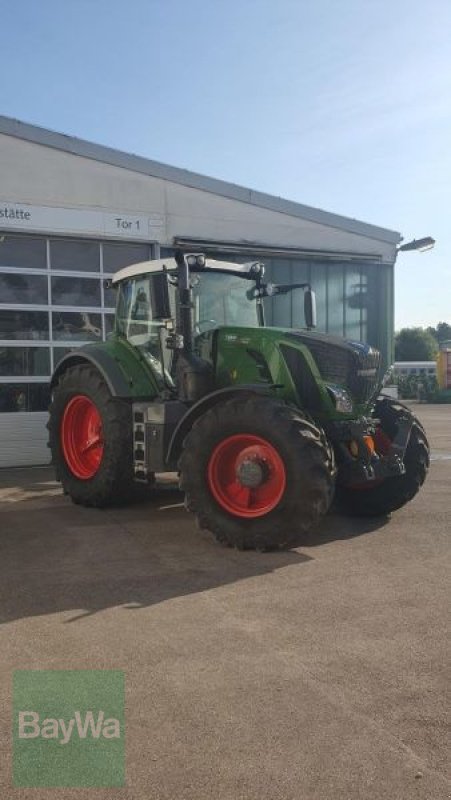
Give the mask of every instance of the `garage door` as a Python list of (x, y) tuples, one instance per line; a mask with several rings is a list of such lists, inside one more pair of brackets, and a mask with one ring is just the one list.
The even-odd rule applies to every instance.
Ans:
[(49, 450), (47, 446), (47, 432), (46, 425), (48, 417), (47, 413), (1, 413), (0, 418), (0, 468), (21, 466), (40, 465), (48, 464), (50, 460)]
[(57, 363), (69, 350), (93, 341), (104, 340), (113, 327), (115, 295), (104, 281), (117, 270), (132, 263), (149, 259), (153, 253), (151, 243), (104, 241), (58, 236), (44, 236), (12, 233), (0, 230), (0, 467), (47, 464), (49, 459), (46, 424), (49, 401), (49, 380)]

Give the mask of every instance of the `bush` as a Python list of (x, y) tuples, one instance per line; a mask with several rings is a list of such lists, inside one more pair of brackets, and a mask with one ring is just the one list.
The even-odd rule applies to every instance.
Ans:
[(398, 388), (399, 395), (401, 399), (417, 399), (419, 392), (419, 383), (423, 386), (425, 394), (427, 398), (437, 391), (437, 380), (435, 376), (421, 375), (411, 374), (413, 375), (401, 376), (395, 376), (394, 380)]

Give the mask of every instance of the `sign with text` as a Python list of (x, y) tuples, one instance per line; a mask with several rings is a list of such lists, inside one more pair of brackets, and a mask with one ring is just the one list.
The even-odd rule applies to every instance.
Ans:
[(15, 787), (112, 787), (123, 786), (125, 781), (124, 674), (119, 670), (19, 670), (14, 673), (13, 686), (13, 782)]
[(149, 214), (107, 211), (88, 209), (38, 206), (8, 201), (0, 200), (0, 229), (16, 229), (22, 231), (53, 233), (62, 234), (82, 234), (111, 238), (142, 239), (140, 240), (162, 242), (164, 238), (164, 215), (157, 213)]

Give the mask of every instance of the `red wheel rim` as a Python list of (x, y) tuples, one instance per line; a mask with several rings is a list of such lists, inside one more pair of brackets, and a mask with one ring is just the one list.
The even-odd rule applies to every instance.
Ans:
[(284, 464), (276, 449), (265, 439), (249, 434), (238, 434), (226, 438), (217, 445), (210, 458), (207, 471), (208, 484), (211, 492), (217, 503), (229, 513), (242, 518), (252, 518), (264, 516), (276, 507), (284, 493), (286, 485), (286, 473)]
[(65, 409), (61, 426), (61, 446), (66, 463), (72, 473), (79, 479), (86, 480), (91, 478), (97, 473), (103, 457), (104, 445), (102, 434), (102, 422), (100, 414), (95, 404), (86, 395), (76, 395), (70, 400)]

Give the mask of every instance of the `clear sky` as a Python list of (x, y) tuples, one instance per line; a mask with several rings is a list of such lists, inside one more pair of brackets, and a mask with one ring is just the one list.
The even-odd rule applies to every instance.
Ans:
[(406, 239), (431, 234), (438, 240), (434, 252), (400, 255), (396, 269), (396, 326), (431, 324), (451, 319), (451, 0), (169, 0), (20, 0), (0, 0), (1, 42), (0, 113), (67, 133), (400, 231)]

